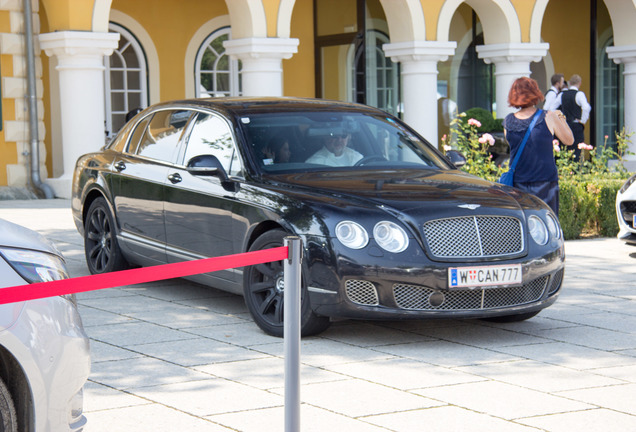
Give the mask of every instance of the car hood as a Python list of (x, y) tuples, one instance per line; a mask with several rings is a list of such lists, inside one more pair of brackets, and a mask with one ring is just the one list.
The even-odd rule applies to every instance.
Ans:
[(447, 216), (447, 211), (456, 216), (465, 212), (469, 214), (477, 209), (481, 212), (514, 213), (522, 212), (523, 208), (538, 207), (537, 200), (517, 190), (484, 180), (457, 170), (448, 171), (428, 170), (387, 171), (314, 172), (276, 176), (279, 183), (309, 190), (314, 194), (329, 195), (333, 205), (356, 206), (364, 205), (385, 208), (388, 212), (392, 209), (416, 217), (429, 215), (433, 213), (441, 217)]
[(40, 234), (27, 228), (2, 219), (0, 219), (0, 247), (8, 247), (34, 250), (51, 253), (61, 257), (62, 255), (53, 243)]

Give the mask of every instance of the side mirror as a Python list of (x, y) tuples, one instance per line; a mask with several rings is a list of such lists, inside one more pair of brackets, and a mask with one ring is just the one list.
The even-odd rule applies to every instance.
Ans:
[(222, 180), (227, 180), (227, 175), (218, 158), (212, 155), (198, 155), (189, 160), (186, 167), (188, 172), (197, 176), (217, 176), (222, 178)]
[(446, 152), (446, 156), (449, 160), (456, 168), (460, 168), (464, 166), (465, 165), (467, 161), (464, 155), (458, 151), (454, 150), (450, 150)]
[(236, 192), (238, 184), (230, 179), (224, 168), (216, 156), (210, 155), (200, 155), (194, 157), (188, 161), (186, 168), (189, 173), (195, 176), (201, 176), (218, 177), (220, 180), (223, 187), (227, 190)]

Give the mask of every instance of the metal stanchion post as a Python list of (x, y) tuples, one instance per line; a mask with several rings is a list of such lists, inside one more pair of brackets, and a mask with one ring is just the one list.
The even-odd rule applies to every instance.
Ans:
[(288, 248), (288, 258), (284, 262), (284, 344), (285, 366), (285, 432), (300, 432), (300, 350), (301, 328), (301, 277), (302, 243), (300, 238), (291, 236), (284, 239), (284, 243)]

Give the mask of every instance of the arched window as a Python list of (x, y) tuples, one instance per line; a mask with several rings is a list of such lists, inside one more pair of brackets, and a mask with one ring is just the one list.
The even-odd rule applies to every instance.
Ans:
[(623, 126), (624, 112), (624, 98), (623, 94), (624, 82), (623, 76), (624, 68), (622, 64), (616, 64), (606, 55), (606, 48), (613, 45), (613, 35), (605, 35), (606, 40), (599, 43), (600, 49), (598, 53), (597, 71), (596, 106), (592, 108), (596, 116), (596, 143), (600, 148), (605, 142), (605, 136), (608, 137), (606, 144), (616, 150), (616, 141), (615, 132), (620, 132)]
[(144, 52), (138, 40), (125, 28), (114, 23), (109, 23), (109, 30), (120, 34), (119, 45), (112, 55), (105, 60), (105, 104), (106, 136), (110, 138), (116, 134), (126, 122), (126, 116), (131, 110), (148, 107), (147, 72), (147, 66)]
[(197, 54), (195, 68), (195, 83), (196, 87), (195, 92), (196, 97), (221, 96), (237, 96), (241, 95), (241, 61), (233, 60), (225, 53), (223, 42), (230, 39), (230, 27), (224, 27), (212, 33), (202, 44)]
[[(385, 55), (381, 45), (391, 42), (387, 34), (377, 29), (366, 30), (366, 37), (365, 44), (356, 46), (351, 44), (347, 54), (348, 86), (349, 101), (358, 101), (356, 93), (364, 91), (366, 104), (379, 108), (392, 114), (398, 116), (399, 100), (399, 66)], [(357, 71), (363, 68), (365, 69), (365, 73), (366, 89), (358, 88), (360, 80)], [(366, 65), (360, 64), (360, 56), (362, 48), (366, 50)]]

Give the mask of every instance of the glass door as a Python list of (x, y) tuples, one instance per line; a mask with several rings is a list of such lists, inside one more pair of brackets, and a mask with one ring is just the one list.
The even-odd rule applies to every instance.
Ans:
[[(366, 104), (380, 108), (395, 115), (399, 115), (400, 93), (399, 66), (384, 55), (382, 45), (390, 42), (388, 35), (388, 26), (385, 15), (379, 0), (321, 0), (314, 2), (316, 82), (316, 96), (321, 98)], [(338, 14), (333, 14), (333, 10), (338, 10)]]

